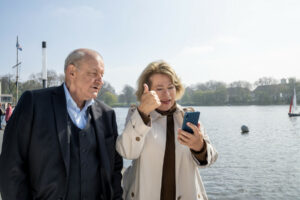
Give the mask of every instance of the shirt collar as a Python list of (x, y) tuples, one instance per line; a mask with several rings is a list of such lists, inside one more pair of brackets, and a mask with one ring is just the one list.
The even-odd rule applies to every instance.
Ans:
[(79, 107), (78, 107), (76, 103), (73, 99), (69, 92), (69, 90), (67, 88), (65, 82), (63, 85), (65, 93), (66, 103), (67, 101), (67, 107), (74, 109), (77, 112), (85, 112), (89, 106), (92, 106), (90, 105), (94, 104), (94, 99), (92, 99), (85, 101), (85, 105), (81, 111)]

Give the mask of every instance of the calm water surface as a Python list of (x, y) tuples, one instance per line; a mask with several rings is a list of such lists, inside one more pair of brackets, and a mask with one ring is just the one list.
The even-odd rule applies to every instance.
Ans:
[[(201, 175), (209, 198), (211, 200), (295, 200), (300, 199), (300, 118), (289, 118), (287, 114), (288, 106), (225, 106), (223, 107), (195, 107), (195, 109), (201, 112), (200, 119), (205, 127), (212, 142), (219, 154), (218, 160), (212, 167), (200, 170)], [(128, 108), (115, 108), (116, 111), (119, 133), (123, 130)], [(251, 131), (247, 134), (241, 134), (241, 125), (247, 125)], [(130, 165), (130, 161), (125, 160), (124, 166)]]

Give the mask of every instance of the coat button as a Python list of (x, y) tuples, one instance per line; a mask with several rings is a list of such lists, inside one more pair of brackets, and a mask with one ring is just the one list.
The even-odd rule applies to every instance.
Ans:
[(199, 193), (198, 196), (199, 200), (201, 197)]
[(178, 196), (177, 200), (181, 200), (181, 196)]
[(136, 141), (140, 141), (140, 137), (136, 137)]
[(134, 197), (134, 192), (132, 192), (131, 195), (131, 197)]

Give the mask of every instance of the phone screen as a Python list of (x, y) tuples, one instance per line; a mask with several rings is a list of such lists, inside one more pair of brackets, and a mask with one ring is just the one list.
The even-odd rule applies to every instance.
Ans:
[(185, 112), (182, 126), (182, 130), (183, 130), (192, 134), (193, 134), (193, 130), (189, 127), (188, 127), (186, 123), (189, 122), (197, 126), (199, 120), (200, 112), (196, 111), (197, 112)]

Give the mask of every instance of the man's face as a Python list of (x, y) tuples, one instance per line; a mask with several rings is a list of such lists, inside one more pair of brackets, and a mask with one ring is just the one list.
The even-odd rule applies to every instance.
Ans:
[(76, 100), (83, 101), (84, 101), (96, 98), (103, 84), (104, 66), (102, 59), (99, 56), (95, 58), (97, 59), (90, 59), (86, 61), (81, 62), (80, 66), (75, 70), (73, 79), (72, 88), (70, 92), (74, 94), (75, 94)]

